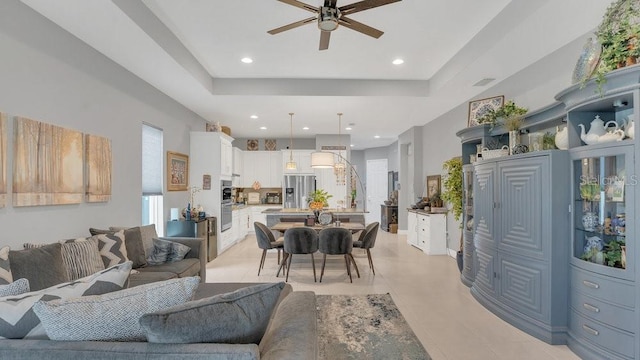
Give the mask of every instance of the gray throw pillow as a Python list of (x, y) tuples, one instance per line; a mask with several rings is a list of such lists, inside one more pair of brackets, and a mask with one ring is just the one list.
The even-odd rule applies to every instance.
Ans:
[[(142, 236), (140, 227), (131, 227), (133, 228), (124, 229), (124, 240), (128, 259), (133, 262), (133, 268), (135, 269), (143, 267), (147, 265), (143, 242), (142, 241)], [(110, 234), (117, 232), (116, 230), (112, 230), (91, 228), (89, 230), (91, 235)]]
[(129, 274), (131, 270), (131, 261), (99, 272), (89, 277), (57, 285), (43, 290), (30, 292), (14, 296), (0, 298), (0, 338), (13, 339), (47, 339), (47, 335), (38, 316), (34, 312), (33, 307), (35, 303), (41, 300), (45, 301), (57, 299), (74, 298), (83, 296), (101, 294), (122, 289), (127, 285)]
[(98, 240), (99, 252), (102, 258), (105, 268), (129, 261), (127, 254), (125, 243), (124, 230), (120, 230), (112, 234), (102, 234), (91, 236)]
[(203, 343), (258, 344), (265, 333), (272, 312), (286, 283), (280, 282), (269, 284), (263, 284), (246, 287), (233, 292), (193, 301), (157, 312), (143, 315), (140, 319), (140, 324), (145, 331), (149, 342), (158, 343)]
[(58, 243), (54, 243), (35, 248), (16, 251), (10, 251), (9, 256), (13, 277), (17, 279), (22, 278), (26, 278), (29, 282), (31, 291), (36, 291), (69, 281), (62, 257), (62, 244)]
[(157, 311), (183, 303), (192, 299), (194, 293), (200, 282), (199, 277), (187, 277), (146, 284), (107, 294), (95, 296), (87, 296), (78, 298), (37, 302), (34, 306), (34, 311), (40, 319), (50, 339), (68, 341), (141, 341), (145, 339), (145, 335), (138, 321), (143, 314)]
[(152, 253), (147, 260), (148, 264), (153, 265), (158, 265), (169, 262), (174, 262), (182, 260), (191, 249), (191, 248), (183, 244), (162, 239), (153, 239), (154, 248)]
[(98, 240), (93, 238), (78, 238), (80, 239), (68, 240), (62, 243), (62, 256), (69, 280), (76, 280), (88, 276), (105, 269), (104, 264), (99, 253)]
[(28, 280), (23, 278), (24, 279), (19, 279), (15, 281), (10, 284), (4, 285), (0, 285), (0, 297), (11, 296), (22, 294), (30, 291), (29, 283)]
[(9, 284), (13, 282), (13, 277), (11, 271), (9, 258), (10, 246), (5, 246), (0, 249), (0, 284)]
[[(158, 237), (157, 230), (156, 232), (155, 224), (148, 225), (144, 225), (139, 227), (140, 229), (144, 251), (145, 253), (145, 259), (149, 257), (153, 251), (153, 239)], [(115, 230), (115, 231), (127, 229), (129, 227), (109, 227), (110, 230)]]

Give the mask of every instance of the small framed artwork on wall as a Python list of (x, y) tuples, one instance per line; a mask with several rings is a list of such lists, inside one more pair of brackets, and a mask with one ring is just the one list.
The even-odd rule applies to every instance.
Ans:
[(504, 103), (504, 95), (488, 98), (482, 99), (469, 102), (468, 127), (479, 125), (478, 120), (484, 116), (488, 112), (492, 110), (496, 110), (502, 107)]
[(427, 196), (430, 200), (434, 195), (440, 194), (440, 189), (441, 175), (434, 175), (430, 176), (427, 176), (426, 183), (427, 192)]
[(188, 155), (169, 151), (167, 153), (167, 191), (186, 191), (188, 186), (188, 175), (189, 171), (188, 166), (189, 164)]

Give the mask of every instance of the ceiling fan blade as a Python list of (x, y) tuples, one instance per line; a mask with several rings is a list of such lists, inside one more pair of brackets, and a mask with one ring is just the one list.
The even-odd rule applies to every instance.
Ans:
[(362, 1), (351, 4), (346, 5), (339, 7), (340, 12), (344, 15), (349, 15), (358, 12), (381, 6), (401, 1), (403, 0), (364, 0)]
[(320, 39), (319, 50), (324, 50), (328, 49), (329, 45), (330, 38), (331, 32), (327, 31), (321, 31), (321, 35)]
[(318, 7), (314, 6), (295, 0), (277, 0), (279, 1), (296, 7), (304, 9), (311, 12), (316, 13), (318, 12)]
[(339, 20), (339, 24), (346, 27), (364, 34), (373, 37), (377, 39), (382, 36), (384, 32), (364, 24), (343, 16)]
[(288, 30), (304, 25), (311, 23), (315, 23), (318, 19), (315, 17), (311, 17), (306, 19), (302, 20), (286, 25), (268, 31), (269, 34), (274, 35), (282, 32)]

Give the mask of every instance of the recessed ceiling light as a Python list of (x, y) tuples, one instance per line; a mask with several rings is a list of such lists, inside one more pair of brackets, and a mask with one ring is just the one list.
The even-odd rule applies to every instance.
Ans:
[(258, 119), (258, 116), (256, 115), (251, 115), (250, 118), (253, 119)]
[(345, 130), (349, 131), (353, 129), (351, 127), (347, 127), (346, 126)]
[(261, 130), (265, 130), (268, 128), (265, 126), (260, 127)]
[(241, 59), (242, 62), (248, 64), (253, 62), (253, 59), (248, 57), (245, 57)]
[(400, 65), (404, 63), (404, 60), (399, 58), (397, 58), (392, 61), (392, 64), (396, 65)]
[(350, 147), (354, 147), (355, 145), (354, 144), (350, 144)]
[(476, 83), (471, 86), (484, 86), (490, 83), (496, 79), (494, 78), (485, 78), (483, 79), (482, 79)]
[(303, 126), (303, 130), (309, 130), (309, 127), (305, 126), (304, 128)]
[(374, 137), (375, 139), (379, 139), (381, 137), (379, 135), (375, 135)]

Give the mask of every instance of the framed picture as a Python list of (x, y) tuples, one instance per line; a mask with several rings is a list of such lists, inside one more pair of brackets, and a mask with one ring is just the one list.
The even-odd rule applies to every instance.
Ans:
[(616, 179), (613, 183), (609, 185), (611, 189), (611, 200), (615, 202), (623, 202), (624, 200), (624, 180), (618, 179)]
[(203, 181), (202, 190), (211, 190), (211, 175), (205, 174), (203, 176)]
[(188, 164), (188, 155), (167, 151), (167, 191), (186, 191), (188, 186), (188, 171), (189, 173)]
[(433, 195), (441, 193), (440, 192), (441, 175), (434, 175), (432, 176), (427, 176), (426, 184), (427, 190), (427, 192), (426, 196), (430, 199)]
[(469, 102), (469, 106), (468, 127), (479, 125), (478, 120), (484, 116), (488, 111), (492, 110), (496, 110), (503, 106), (504, 102), (504, 95), (488, 98), (482, 99)]

